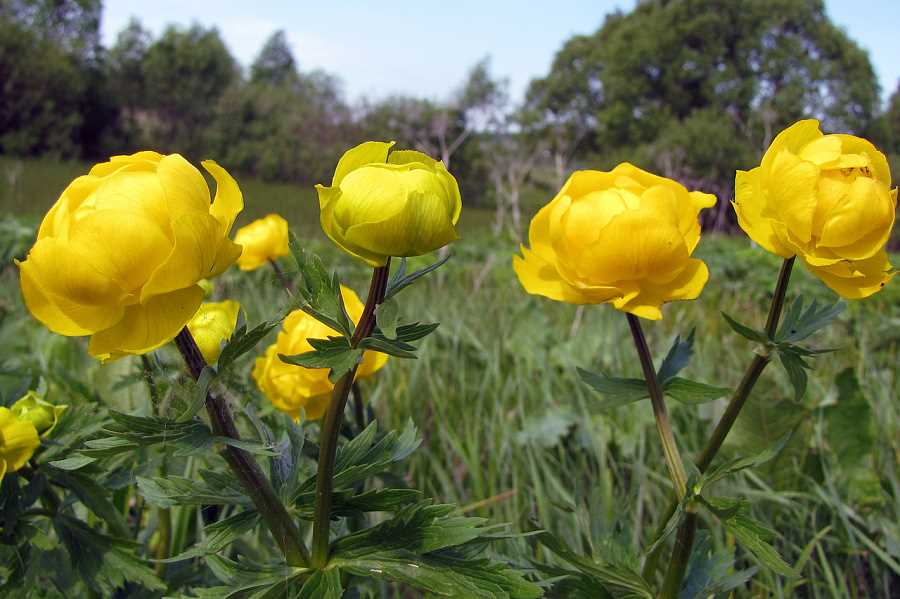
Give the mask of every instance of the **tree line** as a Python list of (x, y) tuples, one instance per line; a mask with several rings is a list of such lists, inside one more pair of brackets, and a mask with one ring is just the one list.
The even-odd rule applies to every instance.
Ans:
[[(822, 0), (642, 0), (633, 11), (609, 13), (595, 33), (571, 37), (558, 51), (547, 74), (532, 81), (522, 101), (510, 102), (506, 81), (492, 74), (489, 59), (475, 63), (462, 82), (448, 82), (448, 95), (439, 100), (403, 95), (350, 102), (343, 93), (340, 80), (330, 73), (302, 68), (292, 53), (284, 31), (273, 32), (249, 67), (241, 68), (214, 26), (169, 27), (156, 37), (133, 19), (108, 48), (100, 44), (101, 0), (0, 0), (0, 153), (21, 156), (53, 155), (63, 158), (94, 159), (143, 148), (180, 152), (194, 159), (211, 156), (241, 174), (306, 184), (327, 181), (336, 158), (349, 146), (366, 139), (392, 139), (440, 158), (460, 177), (467, 202), (494, 205), (497, 229), (521, 230), (521, 196), (527, 186), (556, 189), (572, 168), (607, 168), (624, 159), (727, 199), (731, 197), (734, 170), (754, 164), (775, 133), (800, 117), (818, 117), (826, 130), (840, 130), (870, 137), (890, 154), (900, 154), (900, 87), (883, 109), (879, 85), (867, 53), (827, 16)], [(707, 224), (728, 226), (727, 202), (721, 202)]]

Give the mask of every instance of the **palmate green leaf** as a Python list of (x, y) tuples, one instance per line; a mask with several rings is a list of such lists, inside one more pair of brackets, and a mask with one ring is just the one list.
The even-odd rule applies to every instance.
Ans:
[(668, 380), (664, 386), (664, 393), (679, 402), (688, 405), (697, 405), (709, 402), (728, 395), (733, 391), (730, 388), (713, 386), (679, 377), (673, 377)]
[(436, 330), (439, 325), (438, 323), (413, 323), (395, 327), (394, 338), (389, 338), (380, 328), (376, 328), (370, 336), (362, 340), (359, 348), (377, 351), (401, 358), (416, 359), (417, 347), (410, 343), (419, 340)]
[(234, 479), (209, 470), (201, 470), (202, 481), (175, 476), (159, 477), (136, 477), (139, 490), (147, 502), (165, 508), (177, 505), (252, 505), (251, 500), (247, 497)]
[(279, 358), (284, 362), (307, 368), (330, 368), (329, 378), (334, 384), (342, 376), (349, 371), (358, 363), (362, 356), (362, 348), (352, 348), (349, 339), (342, 337), (330, 337), (326, 339), (308, 339), (314, 350), (293, 356), (279, 354)]
[(504, 564), (477, 557), (473, 551), (490, 539), (490, 529), (483, 526), (484, 519), (453, 516), (456, 507), (452, 505), (433, 505), (429, 501), (402, 508), (394, 517), (366, 530), (346, 536), (335, 541), (329, 566), (360, 576), (398, 581), (427, 592), (436, 597), (459, 597), (493, 599), (529, 599), (541, 596), (540, 588), (524, 579), (520, 573)]
[(615, 564), (598, 562), (586, 556), (580, 555), (569, 548), (565, 542), (549, 532), (543, 532), (538, 537), (539, 542), (553, 553), (576, 569), (580, 575), (585, 576), (599, 584), (605, 591), (615, 598), (636, 597), (647, 599), (652, 599), (656, 596), (653, 590), (637, 571), (624, 564)]
[(795, 393), (795, 401), (800, 401), (805, 393), (808, 381), (808, 376), (806, 372), (812, 367), (804, 361), (802, 357), (796, 352), (788, 350), (779, 346), (778, 351), (779, 359), (787, 374)]
[(592, 406), (600, 411), (619, 407), (648, 397), (646, 381), (639, 379), (610, 377), (590, 372), (581, 368), (577, 368), (578, 375), (583, 381), (595, 390), (605, 395), (605, 399)]
[(118, 588), (122, 587), (127, 582), (140, 585), (151, 591), (162, 591), (167, 587), (142, 560), (133, 553), (138, 544), (105, 535), (92, 529), (78, 520), (62, 515), (53, 519), (53, 525), (58, 537), (67, 550), (73, 568), (90, 588), (104, 597), (112, 597)]
[(126, 520), (120, 511), (115, 507), (110, 499), (110, 492), (95, 481), (93, 477), (79, 472), (71, 472), (63, 470), (49, 469), (49, 479), (55, 484), (63, 487), (70, 491), (92, 512), (106, 523), (113, 534), (122, 537), (128, 537), (130, 533)]
[(297, 596), (297, 599), (340, 599), (343, 595), (343, 589), (341, 581), (340, 571), (336, 569), (315, 572), (306, 582)]
[(391, 339), (395, 338), (397, 333), (397, 328), (399, 324), (400, 310), (399, 303), (394, 299), (385, 299), (382, 303), (377, 306), (375, 311), (376, 321), (378, 328), (386, 338)]
[(678, 599), (703, 599), (723, 593), (727, 593), (736, 588), (741, 587), (757, 573), (756, 567), (738, 571), (734, 570), (734, 557), (731, 553), (716, 552), (712, 546), (708, 534), (699, 530)]
[[(393, 430), (379, 437), (376, 421), (372, 421), (362, 432), (347, 443), (338, 448), (336, 456), (333, 483), (335, 491), (354, 490), (354, 486), (372, 476), (388, 471), (392, 465), (405, 459), (418, 447), (421, 442), (414, 425), (410, 419), (402, 432)], [(311, 476), (301, 483), (292, 503), (299, 504), (301, 494), (314, 491), (316, 484), (316, 476)]]
[(390, 279), (388, 283), (385, 295), (385, 299), (390, 299), (397, 293), (406, 287), (412, 284), (424, 276), (434, 271), (446, 263), (453, 256), (448, 253), (447, 255), (431, 265), (408, 275), (406, 274), (407, 258), (401, 258), (399, 266)]
[(701, 481), (701, 485), (705, 486), (714, 483), (740, 471), (766, 463), (777, 457), (784, 447), (786, 446), (793, 434), (794, 429), (791, 428), (779, 439), (772, 444), (761, 451), (750, 456), (735, 459), (724, 463), (708, 471), (702, 475)]
[(257, 593), (268, 589), (275, 585), (289, 581), (309, 570), (282, 565), (264, 565), (255, 563), (245, 558), (238, 562), (221, 555), (209, 555), (206, 559), (206, 563), (216, 578), (226, 585), (229, 592), (220, 596), (224, 599), (247, 599)]
[(750, 340), (764, 344), (769, 344), (771, 341), (763, 331), (758, 331), (740, 323), (727, 314), (722, 311), (722, 315), (731, 328), (740, 335)]
[(160, 561), (167, 563), (176, 562), (217, 553), (229, 545), (235, 540), (254, 529), (260, 522), (260, 514), (253, 509), (249, 509), (213, 523), (204, 527), (205, 542), (190, 548), (180, 554)]
[(298, 288), (301, 301), (299, 308), (330, 327), (349, 339), (352, 335), (354, 328), (346, 311), (340, 291), (340, 284), (336, 274), (332, 276), (328, 273), (319, 257), (302, 249), (298, 239), (291, 231), (289, 237), (289, 246), (294, 259), (297, 263), (301, 278)]
[[(331, 512), (332, 518), (353, 516), (369, 512), (395, 512), (408, 505), (420, 502), (424, 499), (423, 493), (415, 489), (406, 489), (385, 488), (381, 489), (373, 489), (359, 493), (355, 493), (348, 491), (338, 491), (333, 494)], [(313, 520), (315, 510), (315, 492), (306, 492), (298, 495), (296, 502), (298, 516), (306, 520)]]
[(693, 355), (693, 347), (695, 330), (693, 328), (688, 336), (684, 339), (679, 336), (676, 337), (673, 343), (658, 370), (657, 377), (661, 385), (663, 385), (675, 376), (688, 365), (690, 360)]
[(725, 528), (734, 535), (740, 545), (752, 553), (762, 565), (783, 576), (791, 576), (795, 574), (793, 570), (781, 557), (769, 542), (777, 536), (775, 532), (767, 528), (758, 522), (750, 518), (743, 510), (739, 510), (735, 515), (721, 521)]
[(775, 337), (776, 343), (795, 343), (803, 340), (830, 324), (846, 309), (846, 301), (840, 300), (830, 305), (819, 306), (815, 298), (804, 311), (803, 306), (803, 297), (799, 296), (792, 302), (787, 311)]
[(246, 353), (254, 349), (257, 344), (271, 331), (275, 328), (280, 325), (282, 318), (277, 320), (265, 321), (257, 325), (248, 331), (245, 324), (240, 325), (234, 332), (229, 340), (223, 348), (217, 361), (216, 366), (219, 371), (225, 370), (239, 358)]
[[(645, 399), (649, 397), (646, 382), (641, 379), (608, 377), (578, 368), (578, 373), (581, 379), (595, 390), (605, 395), (604, 399), (593, 404), (592, 408), (599, 410), (607, 410)], [(663, 386), (664, 394), (686, 405), (696, 405), (709, 402), (732, 393), (730, 388), (717, 387), (675, 376), (669, 378)]]

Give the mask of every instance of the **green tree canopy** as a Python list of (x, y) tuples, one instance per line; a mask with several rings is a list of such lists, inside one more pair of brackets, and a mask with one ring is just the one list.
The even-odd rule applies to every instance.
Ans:
[(590, 142), (587, 146), (605, 167), (625, 159), (716, 193), (725, 200), (730, 194), (735, 168), (749, 168), (779, 130), (799, 118), (821, 118), (824, 129), (866, 133), (876, 115), (879, 101), (878, 83), (866, 53), (827, 18), (822, 0), (644, 0), (631, 13), (612, 13), (594, 35), (572, 37), (557, 54), (551, 73), (531, 85), (529, 98), (534, 108), (544, 113), (543, 126), (562, 127), (570, 143), (582, 127), (590, 127)]

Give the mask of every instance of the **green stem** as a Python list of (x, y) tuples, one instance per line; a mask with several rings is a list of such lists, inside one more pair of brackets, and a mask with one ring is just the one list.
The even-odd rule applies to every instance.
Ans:
[[(157, 517), (157, 532), (158, 532), (155, 556), (157, 560), (162, 560), (170, 557), (170, 552), (172, 520), (170, 508), (158, 508)], [(167, 564), (161, 561), (157, 561), (155, 569), (157, 575), (161, 577), (165, 574)]]
[[(710, 466), (737, 419), (753, 388), (770, 360), (768, 349), (755, 354), (733, 396), (697, 461), (699, 472), (705, 472)], [(665, 577), (664, 592), (668, 589), (675, 594), (662, 596), (676, 597), (679, 589), (691, 551), (697, 523), (697, 517), (689, 513), (680, 526), (672, 557)], [(780, 270), (766, 322), (765, 331), (768, 338), (774, 338), (784, 307), (785, 299), (795, 257), (784, 259)], [(644, 578), (650, 578), (655, 572), (658, 559), (658, 550), (648, 556), (643, 571)], [(668, 508), (653, 538), (657, 538), (677, 508), (677, 503), (671, 503)]]
[(275, 260), (270, 258), (268, 261), (272, 267), (277, 277), (287, 293), (292, 296), (292, 287), (290, 282), (284, 272), (280, 267)]
[(363, 392), (358, 382), (354, 382), (352, 386), (351, 392), (353, 399), (353, 406), (354, 418), (357, 429), (357, 434), (361, 433), (365, 428), (367, 424), (366, 419)]
[(143, 369), (143, 375), (148, 387), (151, 400), (154, 407), (159, 405), (159, 399), (160, 401), (159, 393), (154, 377), (152, 364), (146, 355), (140, 355)]
[[(262, 470), (250, 454), (241, 449), (228, 445), (223, 448), (222, 455), (252, 501), (280, 548), (288, 564), (295, 566), (305, 566), (309, 561), (309, 556), (296, 524), (266, 478)], [(214, 434), (239, 440), (240, 436), (228, 406), (222, 398), (208, 393), (206, 399), (206, 405), (212, 429)], [(176, 344), (194, 378), (198, 379), (203, 370), (207, 365), (187, 327), (184, 327), (175, 339)]]
[[(312, 567), (321, 568), (327, 564), (329, 553), (329, 539), (334, 467), (337, 445), (346, 405), (353, 383), (357, 369), (356, 365), (339, 379), (334, 388), (331, 401), (321, 424), (320, 433), (320, 447), (316, 482), (315, 509), (312, 546)], [(351, 347), (356, 348), (361, 341), (371, 333), (375, 325), (375, 309), (384, 299), (388, 281), (390, 260), (385, 265), (374, 269), (366, 303), (351, 339)]]
[(638, 317), (627, 312), (628, 321), (646, 381), (655, 419), (667, 466), (672, 481), (676, 499), (680, 500), (684, 495), (686, 490), (686, 476), (684, 466), (673, 434), (664, 399), (662, 390), (659, 383), (647, 343)]

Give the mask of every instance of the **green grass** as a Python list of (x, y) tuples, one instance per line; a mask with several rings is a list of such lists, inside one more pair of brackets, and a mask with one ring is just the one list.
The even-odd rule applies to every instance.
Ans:
[[(649, 405), (641, 402), (609, 413), (596, 411), (598, 396), (577, 379), (576, 366), (631, 377), (640, 373), (624, 316), (607, 305), (576, 308), (524, 294), (509, 265), (517, 242), (488, 234), (484, 212), (471, 220), (453, 249), (454, 259), (432, 276), (398, 296), (408, 317), (442, 324), (413, 362), (395, 359), (364, 387), (383, 426), (397, 427), (412, 418), (425, 440), (410, 460), (409, 483), (442, 501), (459, 503), (472, 514), (511, 524), (516, 532), (545, 527), (600, 556), (615, 538), (636, 547), (648, 542), (667, 497), (668, 483)], [(836, 324), (812, 339), (814, 346), (839, 348), (817, 359), (804, 400), (795, 403), (789, 381), (777, 363), (768, 366), (724, 453), (739, 456), (791, 424), (797, 429), (788, 447), (773, 464), (718, 485), (716, 495), (747, 497), (754, 502), (753, 515), (778, 533), (774, 544), (789, 563), (798, 565), (798, 578), (787, 580), (761, 570), (739, 597), (891, 597), (900, 589), (900, 398), (897, 366), (900, 349), (900, 284), (895, 283), (869, 300), (852, 303)], [(779, 262), (741, 237), (707, 236), (698, 250), (710, 266), (711, 278), (700, 300), (668, 305), (663, 322), (644, 324), (654, 354), (659, 361), (675, 335), (697, 328), (696, 353), (686, 375), (700, 381), (733, 387), (753, 354), (753, 344), (731, 332), (720, 313), (724, 311), (746, 323), (761, 326)], [(146, 396), (139, 386), (115, 391), (115, 383), (136, 367), (126, 359), (101, 368), (86, 355), (84, 340), (56, 337), (34, 322), (21, 306), (14, 267), (5, 269), (0, 280), (0, 343), (4, 372), (29, 369), (48, 378), (57, 394), (78, 394), (79, 384), (94, 389), (103, 401), (123, 409), (146, 411)], [(360, 294), (365, 292), (367, 269), (332, 249), (317, 230), (315, 200), (310, 190), (242, 181), (248, 213), (254, 217), (274, 209), (286, 215), (308, 244)], [(284, 301), (283, 292), (267, 269), (248, 274), (231, 269), (217, 280), (215, 296), (240, 300), (251, 323), (271, 316)], [(28, 163), (18, 192), (3, 191), (0, 211), (37, 214), (50, 205), (77, 167)], [(699, 407), (671, 406), (678, 443), (689, 457), (701, 448), (725, 402)], [(848, 368), (860, 380), (863, 407), (843, 419), (833, 416), (838, 394), (835, 378)], [(824, 286), (798, 267), (788, 294), (834, 299)], [(506, 541), (502, 549), (518, 561), (550, 559), (526, 539)], [(731, 548), (734, 544), (713, 523), (702, 521), (716, 547)], [(21, 380), (0, 375), (0, 394), (11, 399)], [(267, 411), (266, 402), (252, 389), (237, 400)], [(846, 452), (835, 451), (858, 438), (860, 458), (850, 461)], [(738, 564), (745, 568), (756, 563), (738, 548)], [(165, 349), (163, 359), (175, 364), (175, 353)], [(249, 374), (249, 358), (240, 367)]]

